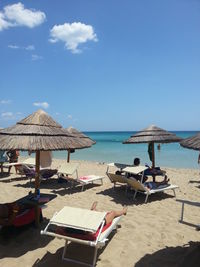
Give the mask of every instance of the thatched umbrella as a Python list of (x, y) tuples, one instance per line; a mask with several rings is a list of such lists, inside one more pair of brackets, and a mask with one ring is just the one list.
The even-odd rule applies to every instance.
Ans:
[(196, 150), (200, 151), (200, 133), (199, 133), (195, 135), (194, 136), (183, 139), (180, 143), (181, 146), (185, 148)]
[(149, 151), (152, 161), (152, 168), (156, 167), (155, 166), (155, 160), (154, 143), (167, 143), (178, 142), (182, 140), (183, 139), (179, 137), (174, 134), (169, 132), (165, 130), (155, 126), (156, 125), (152, 125), (140, 131), (133, 135), (127, 140), (126, 140), (122, 143), (126, 144), (135, 143), (149, 143), (149, 148), (151, 148), (151, 151)]
[(89, 147), (90, 146), (83, 142), (81, 138), (73, 136), (72, 134), (66, 132), (62, 127), (62, 126), (52, 119), (47, 113), (42, 110), (39, 110), (24, 119), (20, 121), (15, 125), (11, 127), (0, 130), (0, 150), (13, 150), (32, 151), (36, 151), (36, 166), (35, 189), (35, 193), (39, 187), (40, 160), (40, 151), (58, 150), (62, 150), (77, 149)]
[[(69, 134), (74, 137), (78, 137), (82, 139), (81, 140), (86, 146), (90, 147), (94, 144), (96, 144), (96, 142), (91, 139), (91, 138), (74, 128), (70, 126), (71, 127), (69, 127), (65, 129), (64, 130)], [(76, 150), (74, 149), (69, 149), (68, 152), (67, 162), (71, 161), (70, 160), (70, 154), (74, 152)]]

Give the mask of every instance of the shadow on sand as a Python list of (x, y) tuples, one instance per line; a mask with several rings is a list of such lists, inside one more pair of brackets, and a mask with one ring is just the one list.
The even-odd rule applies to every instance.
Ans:
[[(25, 226), (16, 228), (17, 227), (4, 227), (0, 232), (0, 260), (1, 258), (10, 257), (20, 257), (20, 256), (25, 254), (29, 251), (31, 251), (39, 248), (44, 247), (52, 240), (52, 237), (46, 237), (41, 235), (40, 233), (40, 229), (35, 227), (34, 224), (30, 224)], [(43, 222), (41, 224), (41, 228), (45, 228), (44, 227), (48, 222), (48, 220), (44, 218)]]
[[(145, 195), (143, 194), (138, 193), (136, 199), (133, 198), (134, 194), (135, 193), (131, 190), (128, 190), (127, 194), (126, 192), (126, 188), (125, 186), (121, 186), (119, 187), (115, 187), (115, 189), (111, 188), (106, 189), (95, 194), (98, 194), (107, 195), (113, 199), (110, 200), (118, 204), (127, 205), (138, 205), (145, 204)], [(165, 192), (161, 192), (159, 193), (153, 194), (150, 196), (149, 196), (147, 204), (148, 203), (149, 203), (157, 201), (161, 201), (165, 199), (172, 198), (174, 198), (174, 196), (166, 193)]]
[(187, 244), (183, 246), (171, 247), (167, 247), (152, 254), (147, 254), (137, 262), (134, 266), (135, 267), (147, 267), (145, 266), (152, 267), (199, 267), (200, 265), (200, 242), (192, 242), (192, 241)]
[[(48, 252), (44, 255), (42, 259), (37, 259), (33, 265), (32, 267), (47, 267), (45, 266), (52, 267), (64, 267), (62, 266), (72, 267), (81, 266), (80, 264), (76, 264), (72, 262), (67, 262), (62, 260), (62, 255), (64, 247), (64, 238), (63, 240), (63, 247), (59, 248), (54, 254), (49, 252)], [(93, 256), (94, 252), (94, 247), (93, 247), (82, 245), (75, 243), (70, 243), (67, 248), (66, 252), (65, 257), (69, 257), (69, 258), (85, 262), (86, 263), (92, 263)], [(99, 261), (99, 257), (103, 252), (105, 248), (106, 250), (106, 244), (102, 249), (98, 249), (97, 256), (97, 261)], [(115, 231), (114, 231), (110, 234), (109, 239), (109, 243), (114, 236), (115, 232)]]

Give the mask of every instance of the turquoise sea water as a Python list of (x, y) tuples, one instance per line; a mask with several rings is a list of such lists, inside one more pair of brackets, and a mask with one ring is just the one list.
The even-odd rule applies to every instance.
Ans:
[[(142, 164), (146, 163), (150, 164), (150, 162), (147, 151), (147, 144), (122, 144), (122, 142), (130, 137), (135, 132), (86, 132), (84, 133), (97, 142), (91, 148), (76, 150), (75, 153), (71, 154), (71, 159), (80, 160), (86, 160), (100, 162), (119, 162), (123, 163), (132, 164), (133, 158), (138, 157), (140, 158)], [(158, 151), (155, 144), (155, 157), (157, 166), (167, 167), (190, 168), (198, 168), (197, 160), (198, 156), (198, 151), (183, 148), (177, 143), (172, 143), (170, 144), (161, 144), (161, 149)], [(198, 132), (194, 131), (181, 131), (179, 132), (173, 132), (178, 136), (184, 138), (195, 135)], [(63, 151), (57, 151), (52, 153), (55, 158), (63, 159), (67, 158), (67, 152)]]

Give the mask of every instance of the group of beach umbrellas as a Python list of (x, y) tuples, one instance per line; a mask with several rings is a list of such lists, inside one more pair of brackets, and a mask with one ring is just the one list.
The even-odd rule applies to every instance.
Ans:
[(0, 132), (0, 150), (12, 150), (31, 151), (35, 152), (36, 173), (35, 182), (35, 192), (39, 187), (40, 161), (40, 151), (68, 150), (68, 161), (70, 151), (74, 151), (76, 149), (80, 149), (87, 148), (96, 143), (88, 137), (83, 134), (79, 134), (78, 131), (70, 129), (65, 129), (52, 118), (48, 114), (42, 110), (39, 110), (18, 122), (14, 126), (2, 129)]
[[(14, 126), (6, 128), (0, 130), (0, 150), (12, 150), (35, 151), (36, 172), (35, 183), (35, 191), (39, 188), (40, 158), (40, 151), (64, 150), (68, 151), (67, 161), (69, 162), (71, 153), (75, 151), (75, 149), (81, 149), (91, 147), (96, 142), (84, 134), (71, 127), (65, 129), (46, 113), (42, 110), (39, 110), (18, 122)], [(200, 134), (183, 140), (174, 134), (153, 125), (152, 125), (132, 135), (128, 140), (126, 140), (122, 143), (127, 144), (148, 143), (148, 150), (150, 158), (152, 162), (152, 167), (155, 167), (155, 158), (154, 143), (165, 143), (180, 142), (181, 146), (191, 149), (200, 150)]]

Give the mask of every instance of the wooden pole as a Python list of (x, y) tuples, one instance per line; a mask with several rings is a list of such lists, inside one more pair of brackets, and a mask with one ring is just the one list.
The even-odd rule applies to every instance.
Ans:
[(38, 149), (36, 152), (36, 170), (35, 185), (35, 194), (37, 193), (37, 189), (39, 188), (40, 183), (39, 179), (40, 181), (40, 152)]
[(70, 149), (68, 149), (68, 151), (67, 162), (71, 161), (70, 160)]
[[(155, 153), (154, 146), (154, 142), (152, 142), (152, 169), (156, 168), (155, 167)], [(152, 175), (153, 178), (153, 182), (155, 182), (155, 175)]]
[(155, 155), (154, 142), (152, 142), (152, 168), (155, 168)]
[[(40, 183), (40, 152), (38, 149), (36, 152), (36, 168), (35, 185), (35, 196), (37, 196), (37, 190), (39, 189)], [(36, 203), (35, 210), (35, 223), (36, 227), (39, 227), (40, 225), (40, 212), (39, 205), (40, 204)]]

